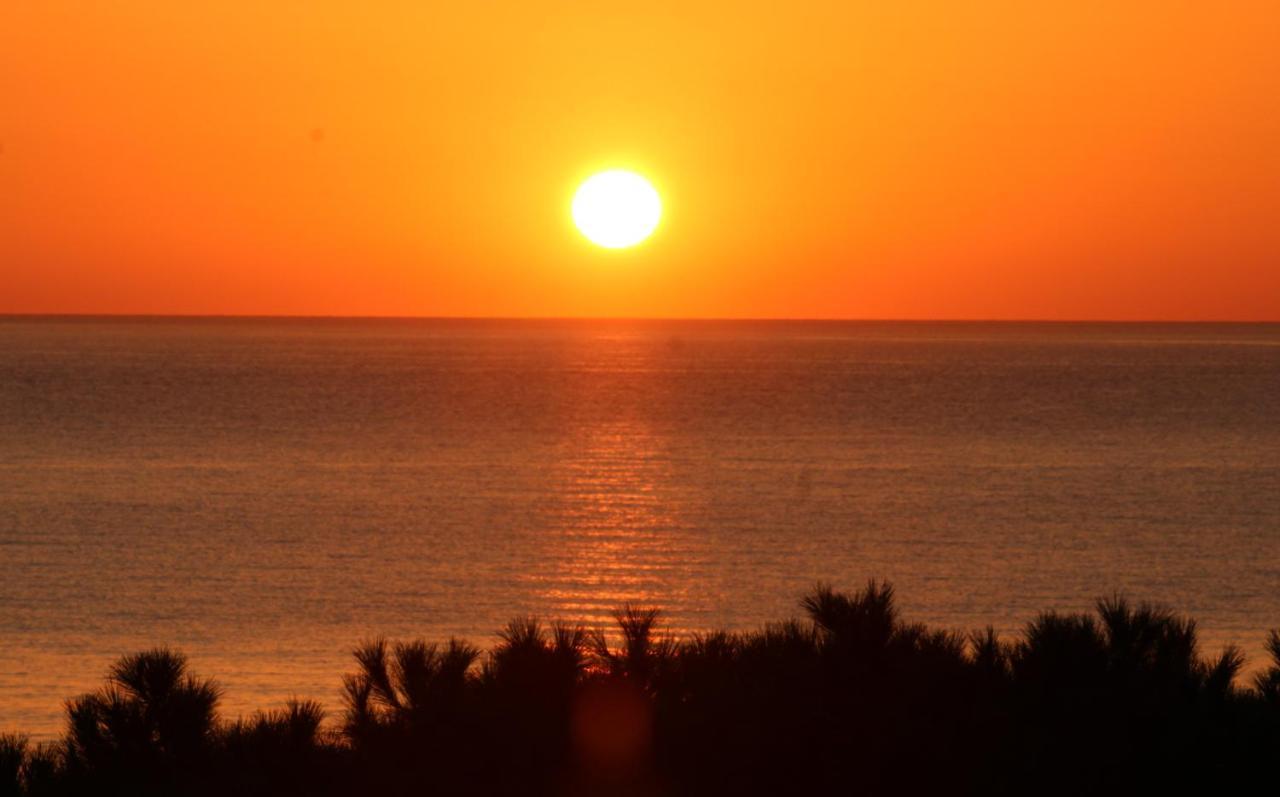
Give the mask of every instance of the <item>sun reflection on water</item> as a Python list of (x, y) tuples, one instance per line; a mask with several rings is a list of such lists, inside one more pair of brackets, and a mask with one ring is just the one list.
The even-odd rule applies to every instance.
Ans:
[(611, 623), (613, 612), (625, 604), (683, 608), (680, 613), (666, 616), (667, 628), (678, 635), (701, 625), (694, 620), (704, 602), (696, 598), (699, 572), (705, 572), (708, 554), (694, 530), (678, 510), (691, 500), (676, 477), (670, 455), (644, 422), (624, 419), (592, 427), (567, 446), (556, 472), (558, 506), (549, 514), (545, 558), (547, 572), (524, 575), (551, 613), (595, 627)]

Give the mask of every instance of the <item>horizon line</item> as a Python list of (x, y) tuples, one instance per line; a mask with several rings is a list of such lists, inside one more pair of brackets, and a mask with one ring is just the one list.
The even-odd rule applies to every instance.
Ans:
[(254, 320), (451, 321), (605, 322), (701, 322), (860, 323), (1021, 324), (1280, 324), (1280, 319), (1253, 319), (1085, 318), (892, 317), (766, 316), (674, 316), (502, 315), (432, 315), (316, 314), (294, 313), (265, 314), (257, 313), (176, 313), (0, 312), (0, 319), (80, 319), (197, 320)]

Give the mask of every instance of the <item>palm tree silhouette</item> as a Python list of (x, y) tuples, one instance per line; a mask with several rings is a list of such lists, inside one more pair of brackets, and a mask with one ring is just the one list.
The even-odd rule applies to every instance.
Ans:
[(27, 756), (28, 740), (25, 736), (14, 734), (0, 734), (0, 797), (19, 797), (23, 792), (23, 779)]
[(1254, 678), (1254, 687), (1265, 702), (1274, 708), (1280, 710), (1280, 630), (1274, 629), (1269, 632), (1266, 648), (1271, 659), (1271, 665), (1266, 669), (1256, 674)]
[(66, 741), (68, 768), (108, 782), (127, 783), (140, 791), (168, 790), (180, 779), (198, 776), (207, 762), (217, 730), (217, 707), (222, 690), (214, 681), (201, 679), (190, 673), (186, 656), (164, 647), (122, 657), (111, 669), (105, 686), (96, 692), (80, 696), (68, 702), (69, 728)]
[(213, 795), (485, 793), (489, 794), (642, 793), (757, 794), (853, 791), (869, 794), (1055, 794), (1220, 791), (1266, 777), (1280, 746), (1280, 629), (1268, 635), (1269, 665), (1256, 672), (1250, 689), (1236, 687), (1244, 656), (1232, 646), (1213, 656), (1201, 655), (1195, 622), (1168, 610), (1115, 595), (1098, 600), (1092, 613), (1042, 613), (1006, 642), (990, 627), (966, 636), (902, 620), (891, 584), (875, 581), (847, 593), (820, 584), (801, 600), (804, 616), (751, 631), (698, 633), (680, 642), (662, 631), (657, 609), (625, 606), (615, 614), (616, 633), (517, 616), (485, 657), (468, 643), (373, 640), (355, 648), (356, 671), (344, 677), (345, 705), (336, 728), (327, 728), (322, 706), (303, 699), (229, 723), (218, 722), (219, 686), (192, 674), (185, 656), (162, 647), (122, 658), (113, 665), (102, 688), (69, 701), (67, 731), (59, 744), (33, 746), (23, 737), (0, 734), (0, 797), (80, 794)]
[(627, 604), (613, 615), (621, 638), (621, 647), (613, 649), (604, 631), (598, 629), (591, 634), (590, 643), (594, 665), (601, 672), (615, 678), (625, 679), (644, 691), (652, 689), (656, 680), (670, 662), (676, 650), (676, 643), (670, 636), (657, 634), (657, 626), (662, 612), (656, 608), (643, 608)]
[(479, 657), (480, 650), (469, 644), (453, 638), (443, 646), (419, 640), (391, 644), (384, 638), (377, 638), (358, 647), (354, 652), (360, 671), (343, 677), (347, 709), (344, 727), (349, 738), (357, 740), (378, 729), (395, 728), (410, 730), (422, 727), (435, 717), (456, 710), (468, 685), (467, 673)]

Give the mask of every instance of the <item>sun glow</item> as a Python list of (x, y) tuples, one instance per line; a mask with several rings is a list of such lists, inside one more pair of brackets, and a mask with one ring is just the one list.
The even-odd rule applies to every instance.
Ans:
[(594, 243), (605, 248), (617, 249), (636, 245), (650, 236), (658, 225), (662, 210), (660, 197), (652, 184), (642, 176), (630, 171), (615, 169), (595, 174), (582, 183), (574, 196), (571, 210), (574, 223), (584, 236)]

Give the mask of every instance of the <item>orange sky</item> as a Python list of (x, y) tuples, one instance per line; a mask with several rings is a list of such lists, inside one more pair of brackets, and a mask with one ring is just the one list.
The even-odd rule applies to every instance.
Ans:
[[(1280, 4), (1266, 2), (835, 2), (471, 3), (116, 0), (110, 3), (42, 1), (7, 3), (0, 26), (0, 312), (952, 318), (1280, 319)], [(588, 245), (571, 226), (567, 206), (577, 180), (608, 165), (647, 173), (663, 194), (666, 214), (655, 238), (634, 250), (609, 252)]]

